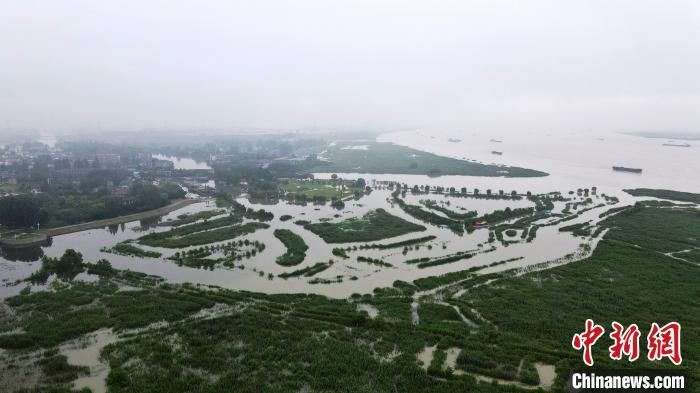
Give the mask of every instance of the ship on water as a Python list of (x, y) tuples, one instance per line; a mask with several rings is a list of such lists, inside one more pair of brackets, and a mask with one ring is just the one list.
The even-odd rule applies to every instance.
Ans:
[(631, 168), (619, 166), (614, 166), (611, 168), (615, 171), (618, 171), (636, 173), (642, 173), (642, 169), (638, 168)]
[(461, 142), (461, 140), (456, 138), (449, 138), (448, 141), (453, 143), (457, 143)]
[(491, 154), (498, 155), (499, 155), (499, 156), (503, 154), (502, 152), (498, 151), (491, 151)]
[(502, 141), (500, 140), (494, 139), (490, 139), (490, 142), (495, 143), (502, 143)]
[(690, 147), (692, 146), (688, 143), (678, 143), (671, 142), (667, 143), (664, 143), (663, 146), (680, 147)]

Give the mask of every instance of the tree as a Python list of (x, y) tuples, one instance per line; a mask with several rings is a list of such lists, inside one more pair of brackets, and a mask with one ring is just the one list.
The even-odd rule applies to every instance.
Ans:
[(179, 184), (172, 182), (168, 183), (164, 186), (164, 191), (166, 192), (169, 199), (177, 199), (184, 198), (186, 194), (186, 193)]
[(513, 197), (516, 197), (517, 195), (516, 189), (515, 191), (514, 189), (511, 193), (512, 198)]
[(338, 179), (338, 175), (334, 173), (334, 174), (331, 175), (331, 179), (333, 180), (337, 180)]
[(465, 194), (467, 193), (467, 189), (466, 187), (462, 187), (460, 191), (461, 191), (461, 194)]
[(88, 264), (88, 268), (87, 270), (88, 274), (96, 275), (104, 277), (112, 275), (114, 271), (110, 262), (105, 259), (100, 259), (94, 264)]
[(479, 190), (480, 189), (476, 188), (474, 190), (474, 195), (478, 195), (479, 194)]
[(12, 228), (30, 227), (38, 223), (42, 224), (48, 220), (48, 215), (46, 211), (42, 211), (41, 202), (38, 197), (30, 195), (17, 195), (0, 198), (0, 224)]

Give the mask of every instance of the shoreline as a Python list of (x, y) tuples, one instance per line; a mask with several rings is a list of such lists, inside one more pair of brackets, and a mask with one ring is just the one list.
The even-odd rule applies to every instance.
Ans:
[(102, 228), (106, 226), (115, 225), (157, 216), (169, 213), (195, 203), (201, 202), (204, 200), (194, 199), (181, 199), (170, 204), (156, 209), (128, 215), (76, 224), (61, 227), (51, 228), (43, 231), (46, 235), (50, 237), (68, 234), (86, 230)]

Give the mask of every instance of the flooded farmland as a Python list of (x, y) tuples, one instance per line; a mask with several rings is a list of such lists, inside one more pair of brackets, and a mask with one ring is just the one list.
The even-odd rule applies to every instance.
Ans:
[[(191, 205), (156, 219), (85, 231), (54, 237), (50, 246), (29, 252), (28, 261), (3, 259), (0, 263), (3, 272), (4, 286), (0, 288), (3, 297), (16, 294), (24, 285), (9, 285), (27, 277), (41, 266), (39, 256), (59, 257), (67, 249), (74, 249), (82, 253), (86, 261), (109, 260), (115, 268), (124, 269), (160, 276), (173, 283), (191, 283), (270, 293), (316, 293), (334, 297), (345, 297), (355, 293), (370, 293), (375, 287), (391, 286), (396, 279), (407, 281), (491, 264), (498, 261), (513, 260), (487, 270), (494, 271), (526, 266), (559, 259), (576, 251), (582, 243), (582, 239), (565, 232), (560, 232), (557, 225), (542, 227), (532, 242), (519, 241), (503, 245), (489, 243), (489, 229), (479, 229), (471, 233), (459, 234), (438, 226), (426, 224), (409, 215), (391, 200), (391, 192), (382, 183), (376, 182), (371, 193), (360, 198), (347, 200), (344, 207), (339, 210), (327, 205), (298, 205), (282, 201), (272, 204), (256, 204), (239, 197), (238, 202), (249, 208), (267, 210), (275, 215), (270, 227), (242, 237), (252, 242), (257, 241), (265, 244), (265, 250), (241, 261), (235, 268), (216, 267), (212, 270), (181, 266), (168, 259), (178, 252), (187, 251), (198, 247), (187, 247), (182, 249), (142, 246), (146, 251), (158, 251), (163, 256), (156, 258), (140, 258), (116, 254), (105, 251), (117, 243), (134, 240), (148, 233), (167, 231), (170, 227), (157, 225), (183, 215), (218, 209), (212, 201), (205, 201)], [(335, 223), (355, 217), (360, 217), (378, 208), (407, 221), (425, 226), (426, 230), (369, 243), (387, 244), (433, 235), (433, 240), (422, 242), (404, 252), (403, 248), (377, 249), (352, 249), (367, 242), (328, 244), (317, 235), (294, 223), (299, 220)], [(448, 202), (452, 209), (463, 208), (476, 210), (480, 215), (507, 208), (530, 207), (534, 204), (527, 200), (478, 199), (436, 194), (412, 195), (408, 192), (405, 198), (407, 203), (418, 204), (419, 200), (428, 198), (440, 203)], [(278, 265), (274, 260), (285, 252), (285, 247), (272, 233), (277, 229), (288, 229), (299, 235), (309, 247), (304, 260), (299, 266), (287, 267)], [(470, 259), (423, 269), (404, 262), (411, 259), (440, 257), (466, 251), (476, 252)], [(279, 278), (278, 275), (331, 260), (335, 263), (329, 268), (313, 277), (319, 280), (313, 281), (305, 277)], [(612, 205), (606, 205), (583, 213), (567, 224), (596, 220), (599, 214)], [(357, 262), (358, 256), (380, 260), (392, 266), (388, 267)], [(347, 259), (333, 255), (333, 248), (350, 248)], [(632, 204), (633, 198), (619, 193), (620, 204)], [(561, 211), (565, 202), (554, 202), (555, 211)], [(293, 217), (285, 222), (279, 219), (285, 215)], [(334, 283), (317, 283), (326, 280)], [(427, 183), (431, 179), (419, 179)]]
[[(588, 222), (594, 226), (601, 213), (611, 208), (633, 204), (637, 199), (623, 192), (622, 188), (642, 186), (669, 186), (684, 181), (683, 174), (687, 168), (697, 164), (696, 160), (680, 157), (668, 161), (658, 160), (658, 143), (636, 137), (613, 135), (608, 140), (621, 139), (637, 150), (649, 152), (654, 166), (651, 176), (614, 173), (598, 162), (586, 161), (587, 155), (600, 154), (603, 161), (612, 159), (615, 151), (608, 148), (605, 139), (577, 139), (584, 151), (575, 153), (563, 171), (561, 153), (555, 153), (549, 159), (538, 144), (521, 143), (515, 156), (534, 168), (549, 171), (549, 177), (517, 178), (459, 176), (439, 176), (343, 173), (339, 178), (353, 180), (362, 177), (373, 190), (359, 199), (348, 198), (340, 210), (328, 204), (316, 205), (311, 203), (300, 205), (284, 201), (260, 204), (239, 196), (238, 202), (251, 209), (263, 209), (275, 215), (269, 227), (241, 237), (265, 244), (265, 250), (240, 261), (234, 268), (217, 267), (212, 270), (178, 265), (168, 258), (197, 247), (179, 249), (142, 247), (163, 254), (157, 258), (136, 258), (103, 251), (120, 242), (133, 241), (148, 233), (166, 231), (170, 227), (159, 225), (179, 216), (217, 209), (213, 201), (203, 201), (155, 219), (53, 237), (47, 246), (20, 250), (4, 249), (0, 261), (2, 284), (0, 295), (4, 297), (16, 294), (24, 285), (12, 285), (39, 269), (41, 256), (58, 257), (67, 249), (72, 248), (82, 253), (86, 261), (108, 260), (116, 267), (160, 276), (174, 283), (191, 283), (270, 293), (316, 293), (334, 297), (345, 297), (355, 293), (368, 293), (378, 287), (391, 286), (396, 279), (405, 281), (509, 261), (483, 270), (488, 272), (518, 268), (558, 260), (576, 253), (585, 241), (569, 232), (558, 231), (563, 224), (547, 225), (557, 219), (543, 217), (536, 222), (541, 225), (533, 241), (522, 241), (520, 231), (504, 242), (489, 242), (489, 229), (478, 229), (471, 233), (458, 234), (437, 225), (427, 224), (406, 213), (392, 199), (390, 184), (406, 185), (408, 192), (402, 197), (406, 204), (420, 206), (427, 201), (457, 213), (472, 211), (482, 215), (501, 210), (533, 207), (534, 203), (526, 198), (510, 199), (466, 197), (447, 193), (452, 186), (459, 195), (464, 188), (470, 195), (480, 190), (481, 195), (489, 191), (495, 194), (538, 194), (558, 192), (570, 202), (554, 201), (551, 213), (558, 216), (566, 209), (567, 203), (582, 203), (585, 198), (572, 192), (582, 188), (598, 187), (590, 206), (583, 206), (587, 211), (574, 217), (567, 225)], [(409, 222), (425, 226), (427, 230), (376, 241), (328, 244), (316, 234), (294, 223), (298, 221), (338, 223), (353, 217), (360, 218), (378, 208)], [(393, 141), (445, 155), (458, 157), (457, 151), (466, 141), (451, 143), (417, 132), (382, 135), (379, 140)], [(299, 235), (308, 246), (303, 263), (293, 267), (280, 266), (275, 259), (285, 253), (285, 247), (273, 234), (276, 229), (287, 229)], [(422, 269), (405, 262), (412, 259), (436, 258), (466, 251), (474, 254), (472, 258)], [(332, 260), (333, 264), (310, 279), (303, 277), (280, 278), (278, 275)], [(400, 242), (426, 236), (435, 238), (407, 248), (361, 248), (369, 243), (384, 244)], [(469, 139), (476, 142), (470, 149), (470, 156), (489, 163), (494, 157), (479, 155), (479, 145), (484, 151), (490, 144), (486, 138), (475, 134)], [(413, 186), (444, 187), (445, 193), (412, 193)], [(206, 164), (180, 158), (180, 164), (172, 157), (158, 157), (173, 160), (176, 164), (190, 168)], [(358, 262), (357, 256), (382, 261), (391, 267)], [(334, 248), (346, 249), (348, 258), (340, 258), (332, 253)], [(618, 198), (617, 204), (608, 204), (602, 195)], [(503, 164), (522, 164), (504, 155)], [(317, 173), (316, 179), (330, 179), (331, 173)], [(444, 212), (432, 211), (438, 216), (444, 216)], [(502, 146), (510, 144), (507, 138)]]

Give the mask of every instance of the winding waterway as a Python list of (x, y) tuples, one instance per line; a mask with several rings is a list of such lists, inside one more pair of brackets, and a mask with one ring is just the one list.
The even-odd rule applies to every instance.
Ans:
[[(15, 281), (24, 279), (39, 268), (41, 254), (57, 258), (69, 247), (80, 251), (87, 262), (107, 258), (117, 269), (128, 269), (161, 276), (174, 283), (192, 282), (229, 288), (274, 293), (316, 293), (334, 297), (345, 297), (355, 293), (370, 293), (375, 287), (390, 286), (396, 280), (410, 281), (422, 277), (438, 275), (504, 260), (521, 258), (486, 270), (495, 271), (535, 265), (549, 261), (556, 261), (579, 250), (584, 240), (550, 225), (540, 228), (534, 241), (502, 245), (497, 242), (495, 250), (486, 252), (489, 247), (487, 230), (478, 230), (471, 234), (460, 235), (416, 220), (390, 201), (392, 192), (382, 183), (387, 181), (400, 183), (461, 188), (541, 193), (558, 191), (568, 197), (568, 191), (596, 186), (598, 196), (604, 194), (619, 197), (620, 203), (590, 210), (565, 225), (588, 221), (596, 222), (600, 213), (612, 207), (633, 204), (637, 199), (623, 192), (623, 188), (648, 187), (700, 192), (700, 180), (690, 174), (700, 172), (697, 147), (673, 149), (673, 154), (657, 140), (614, 134), (601, 137), (577, 134), (535, 137), (525, 135), (501, 136), (502, 142), (490, 142), (491, 135), (459, 135), (461, 142), (447, 141), (455, 134), (413, 132), (382, 135), (379, 141), (390, 141), (440, 154), (532, 168), (548, 172), (551, 176), (536, 178), (500, 178), (457, 176), (432, 177), (412, 175), (339, 174), (343, 178), (364, 177), (375, 190), (358, 200), (349, 200), (341, 211), (328, 205), (318, 206), (310, 205), (302, 206), (281, 202), (271, 205), (257, 205), (239, 197), (240, 202), (252, 208), (270, 210), (275, 216), (269, 229), (260, 230), (244, 238), (265, 242), (265, 251), (236, 264), (245, 268), (218, 268), (210, 270), (178, 266), (167, 258), (180, 249), (157, 249), (164, 254), (161, 258), (137, 258), (112, 254), (100, 251), (119, 242), (137, 238), (151, 231), (163, 231), (169, 228), (155, 225), (158, 221), (134, 222), (108, 228), (91, 230), (54, 237), (50, 245), (31, 252), (23, 258), (7, 254), (0, 258), (0, 297), (17, 294), (26, 284), (12, 285)], [(360, 216), (379, 207), (403, 219), (427, 226), (426, 230), (376, 242), (385, 244), (430, 235), (438, 238), (404, 254), (401, 248), (350, 251), (350, 259), (337, 258), (331, 249), (361, 244), (327, 244), (318, 236), (295, 224), (296, 220), (317, 221), (321, 219), (333, 222)], [(418, 204), (423, 197), (449, 203), (454, 210), (459, 207), (484, 213), (500, 209), (533, 206), (528, 200), (512, 201), (449, 197), (442, 195), (413, 195), (409, 192), (406, 196), (407, 203)], [(309, 246), (304, 263), (293, 267), (280, 267), (274, 260), (285, 252), (284, 245), (272, 235), (276, 228), (287, 228), (300, 235)], [(408, 259), (422, 257), (439, 257), (467, 250), (480, 250), (474, 258), (423, 269), (404, 263)], [(314, 284), (306, 277), (281, 279), (277, 275), (323, 262), (334, 259), (333, 266), (313, 277), (333, 281), (340, 277), (343, 281), (330, 284)], [(191, 205), (160, 218), (166, 220), (185, 214), (216, 208), (212, 203), (202, 202)], [(610, 171), (611, 164), (644, 167), (643, 175)], [(357, 262), (356, 256), (378, 258), (394, 266), (390, 268)], [(491, 156), (494, 144), (504, 152), (503, 156)], [(554, 212), (562, 211), (564, 202), (556, 202)], [(283, 222), (278, 219), (284, 214), (294, 218)], [(604, 201), (602, 197), (594, 197), (594, 206)], [(331, 174), (317, 174), (320, 179)], [(91, 279), (84, 274), (78, 278)]]

